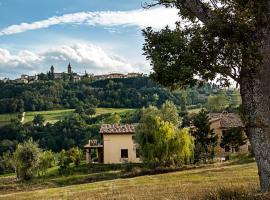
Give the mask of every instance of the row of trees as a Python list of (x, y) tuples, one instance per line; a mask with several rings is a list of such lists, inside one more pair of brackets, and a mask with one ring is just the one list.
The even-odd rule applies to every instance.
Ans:
[(166, 165), (197, 163), (206, 163), (213, 160), (216, 154), (218, 145), (227, 151), (236, 152), (239, 148), (239, 147), (245, 144), (247, 139), (244, 134), (242, 129), (238, 128), (234, 128), (223, 131), (223, 135), (221, 137), (221, 143), (218, 144), (218, 135), (215, 134), (210, 122), (206, 111), (202, 110), (197, 114), (188, 119), (193, 122), (191, 128), (184, 128), (184, 127), (179, 116), (179, 112), (175, 105), (171, 102), (167, 101), (159, 108), (152, 106), (142, 110), (142, 116), (136, 130), (136, 139), (142, 159), (146, 162), (155, 163)]
[[(202, 87), (189, 88), (185, 90), (180, 90), (172, 92), (151, 81), (148, 77), (138, 77), (136, 78), (106, 80), (94, 81), (90, 80), (86, 80), (75, 83), (62, 80), (52, 81), (35, 82), (30, 84), (0, 83), (1, 94), (0, 95), (0, 113), (10, 113), (28, 111), (32, 111), (49, 110), (65, 108), (92, 107), (114, 107), (139, 108), (146, 107), (150, 105), (155, 105), (159, 107), (167, 100), (173, 101), (176, 105), (184, 108), (187, 106), (196, 105), (199, 107), (207, 103), (207, 97), (210, 95), (216, 95), (223, 91), (215, 85), (211, 84), (206, 84)], [(226, 91), (226, 95), (230, 95), (230, 91)]]
[(79, 166), (82, 158), (82, 151), (78, 147), (69, 149), (68, 151), (63, 150), (58, 154), (53, 153), (51, 150), (44, 151), (40, 148), (39, 148), (37, 143), (30, 139), (23, 143), (18, 144), (15, 151), (13, 153), (7, 152), (0, 157), (0, 167), (1, 171), (6, 172), (11, 171), (15, 171), (17, 178), (21, 180), (29, 180), (36, 176), (46, 176), (49, 168), (58, 165), (60, 174), (66, 174), (68, 171), (72, 162), (75, 166)]

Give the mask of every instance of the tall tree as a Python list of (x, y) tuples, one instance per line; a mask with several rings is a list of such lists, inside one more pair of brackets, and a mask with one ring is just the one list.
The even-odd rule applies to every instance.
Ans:
[(207, 109), (211, 112), (221, 112), (225, 110), (229, 105), (228, 97), (223, 93), (213, 96), (212, 95), (207, 98), (207, 106), (206, 104)]
[(227, 149), (233, 153), (238, 151), (240, 146), (245, 145), (247, 139), (243, 132), (244, 131), (240, 128), (233, 128), (223, 131), (222, 135), (221, 140), (220, 146), (225, 149)]
[(144, 162), (153, 163), (164, 165), (170, 165), (188, 163), (192, 160), (193, 156), (193, 152), (194, 144), (193, 138), (191, 137), (187, 128), (180, 130), (176, 127), (169, 121), (163, 121), (160, 117), (153, 115), (150, 109), (150, 114), (146, 108), (142, 117), (141, 122), (136, 129), (136, 135), (135, 139), (138, 144), (140, 155)]
[(213, 0), (209, 1), (199, 0), (154, 0), (152, 4), (147, 6), (159, 5), (172, 6), (178, 8), (180, 16), (189, 22), (187, 26), (181, 28), (181, 23), (177, 24), (176, 29), (171, 30), (167, 27), (160, 31), (155, 31), (150, 28), (144, 30), (146, 41), (144, 47), (145, 53), (153, 66), (154, 73), (152, 77), (163, 85), (172, 87), (190, 85), (202, 80), (213, 80), (217, 77), (222, 84), (228, 85), (231, 79), (240, 84), (240, 89), (247, 133), (252, 145), (257, 163), (262, 191), (266, 191), (270, 190), (270, 111), (270, 89), (269, 85), (270, 63), (270, 0)]
[(215, 147), (217, 146), (218, 140), (218, 136), (215, 134), (213, 129), (211, 129), (211, 125), (209, 121), (209, 119), (205, 110), (201, 110), (200, 112), (193, 117), (192, 121), (195, 128), (194, 127), (193, 135), (195, 139), (195, 151), (194, 158), (195, 162), (197, 162), (201, 161), (205, 162), (210, 159), (213, 159), (215, 155)]

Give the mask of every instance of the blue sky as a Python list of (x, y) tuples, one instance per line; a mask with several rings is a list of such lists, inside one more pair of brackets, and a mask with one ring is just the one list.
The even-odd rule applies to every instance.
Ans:
[(114, 72), (140, 72), (149, 73), (151, 68), (142, 53), (142, 47), (144, 40), (140, 30), (150, 25), (157, 30), (167, 25), (173, 26), (175, 21), (178, 20), (177, 10), (158, 7), (148, 10), (142, 9), (141, 4), (147, 1), (137, 0), (46, 0), (0, 0), (0, 78), (8, 77), (15, 78), (22, 74), (34, 74), (47, 71), (51, 65), (55, 65), (56, 71), (63, 72), (70, 61), (75, 72), (83, 73), (86, 69), (88, 73), (100, 74)]

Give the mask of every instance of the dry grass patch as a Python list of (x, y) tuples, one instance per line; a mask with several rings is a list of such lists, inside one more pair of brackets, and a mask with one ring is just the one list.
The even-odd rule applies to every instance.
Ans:
[(168, 173), (164, 174), (144, 176), (134, 178), (120, 179), (78, 185), (74, 185), (65, 187), (40, 190), (29, 192), (24, 192), (2, 195), (0, 195), (0, 199), (10, 200), (11, 199), (37, 199), (41, 200), (54, 199), (79, 199), (77, 200), (94, 199), (100, 200), (107, 199), (151, 199), (173, 199), (201, 199), (210, 191), (212, 191), (218, 188), (235, 188), (240, 187), (245, 188), (248, 190), (253, 190), (258, 188), (258, 182), (257, 169), (255, 163), (249, 163), (249, 164), (225, 166), (223, 167), (210, 167), (185, 171)]

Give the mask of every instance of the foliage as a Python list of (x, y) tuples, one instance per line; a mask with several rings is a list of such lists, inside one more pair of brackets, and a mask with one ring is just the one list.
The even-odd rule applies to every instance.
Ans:
[(211, 112), (221, 112), (225, 110), (229, 105), (229, 102), (228, 97), (224, 94), (226, 93), (221, 93), (221, 94), (213, 96), (208, 96), (207, 101), (207, 107), (206, 105), (207, 109)]
[(36, 125), (42, 126), (45, 122), (45, 120), (44, 116), (43, 116), (39, 114), (35, 116), (33, 120), (33, 124)]
[[(0, 113), (11, 113), (27, 111), (38, 111), (64, 109), (76, 109), (80, 114), (83, 111), (87, 112), (88, 109), (98, 107), (104, 107), (108, 108), (112, 107), (119, 108), (140, 108), (145, 106), (154, 105), (159, 107), (167, 100), (174, 102), (177, 106), (181, 106), (201, 103), (203, 105), (206, 101), (205, 95), (214, 94), (217, 87), (216, 85), (208, 83), (201, 87), (196, 86), (185, 91), (181, 90), (174, 92), (172, 92), (151, 81), (148, 77), (136, 77), (138, 78), (133, 78), (106, 80), (94, 81), (90, 79), (85, 79), (79, 82), (75, 83), (71, 81), (55, 80), (34, 82), (30, 84), (4, 83), (0, 83), (0, 88), (1, 92), (0, 97)], [(180, 97), (182, 93), (185, 93), (186, 101)], [(92, 110), (90, 115), (94, 115)]]
[[(161, 164), (162, 165), (171, 165), (178, 164), (189, 163), (193, 156), (193, 140), (189, 134), (187, 129), (179, 130), (178, 128), (179, 124), (172, 124), (175, 122), (179, 122), (179, 120), (174, 120), (176, 119), (174, 113), (171, 113), (171, 109), (164, 109), (170, 104), (167, 104), (160, 110), (153, 106), (143, 110), (143, 114), (139, 124), (136, 129), (136, 135), (135, 139), (138, 144), (139, 149), (141, 157), (144, 161), (144, 162)], [(168, 118), (169, 114), (172, 114), (173, 118)], [(170, 120), (172, 121), (165, 121), (165, 119)], [(168, 113), (161, 113), (165, 111)], [(176, 110), (173, 111), (176, 112)]]
[(121, 120), (121, 118), (119, 114), (115, 113), (113, 114), (112, 114), (103, 121), (104, 123), (109, 124), (119, 124)]
[(13, 162), (13, 157), (11, 153), (9, 152), (11, 151), (6, 151), (6, 153), (5, 151), (1, 157), (0, 155), (0, 174), (2, 174), (9, 173), (14, 171)]
[[(269, 27), (270, 13), (269, 0), (213, 0), (209, 1), (201, 0), (155, 0), (153, 5), (163, 5), (167, 7), (174, 7), (178, 9), (180, 17), (174, 29), (170, 29), (168, 26), (160, 30), (154, 30), (151, 28), (146, 28), (143, 33), (145, 37), (144, 53), (150, 61), (153, 68), (152, 78), (163, 85), (172, 88), (183, 87), (193, 85), (207, 81), (215, 81), (219, 82), (221, 86), (230, 86), (232, 82), (240, 85), (241, 95), (243, 102), (243, 112), (246, 126), (246, 130), (250, 136), (259, 170), (261, 187), (262, 191), (270, 191), (270, 184), (268, 176), (270, 169), (269, 148), (264, 148), (270, 144), (268, 124), (270, 113), (268, 108), (270, 91), (269, 88), (269, 78), (265, 75), (269, 73), (269, 38), (270, 34)], [(185, 21), (185, 25), (180, 22)]]
[(70, 164), (73, 163), (77, 167), (79, 166), (83, 155), (81, 150), (77, 147), (76, 148), (72, 148), (67, 151), (66, 150), (62, 150), (59, 154), (58, 159), (58, 165), (60, 166), (59, 170), (60, 174), (69, 174), (71, 172), (70, 169)]
[(34, 177), (38, 169), (39, 162), (41, 151), (38, 147), (37, 143), (33, 142), (32, 140), (28, 140), (28, 141), (21, 144), (18, 144), (13, 156), (13, 161), (17, 178), (21, 179), (22, 180), (28, 180)]
[(96, 112), (95, 108), (91, 107), (90, 107), (86, 109), (85, 114), (88, 115), (92, 116), (96, 114)]
[(51, 150), (49, 151), (43, 151), (40, 156), (39, 163), (39, 167), (38, 165), (39, 170), (39, 174), (40, 172), (42, 176), (43, 176), (47, 174), (47, 170), (52, 167), (55, 166), (56, 162), (55, 156), (53, 152)]
[(244, 134), (243, 130), (240, 128), (231, 128), (227, 130), (224, 130), (222, 133), (222, 134), (220, 146), (225, 149), (230, 151), (233, 152), (233, 153), (238, 151), (240, 146), (245, 145), (247, 141), (247, 139), (245, 135)]
[(77, 147), (73, 148), (72, 148), (67, 151), (68, 156), (72, 158), (71, 159), (73, 162), (75, 166), (79, 166), (82, 159), (83, 154), (82, 150)]
[(160, 111), (160, 113), (162, 120), (170, 122), (175, 126), (178, 127), (182, 124), (180, 124), (180, 119), (178, 111), (174, 103), (170, 101), (167, 101), (163, 104), (162, 105)]
[(215, 147), (217, 146), (218, 138), (218, 137), (211, 128), (211, 123), (210, 125), (209, 119), (205, 110), (201, 110), (198, 114), (195, 114), (192, 120), (192, 122), (194, 126), (192, 133), (195, 139), (195, 153), (194, 158), (195, 162), (197, 162), (201, 161), (205, 162), (210, 159), (213, 159), (215, 154)]

